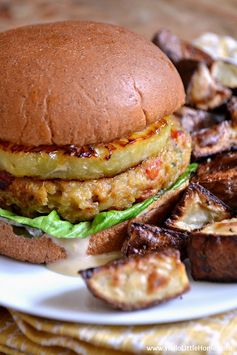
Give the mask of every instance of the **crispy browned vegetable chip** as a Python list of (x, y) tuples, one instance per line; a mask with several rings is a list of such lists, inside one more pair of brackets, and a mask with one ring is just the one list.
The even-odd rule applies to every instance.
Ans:
[(232, 96), (232, 97), (228, 103), (227, 106), (228, 112), (230, 113), (231, 123), (232, 121), (232, 126), (235, 128), (237, 128), (237, 98), (236, 96)]
[(205, 162), (199, 165), (196, 176), (193, 179), (194, 182), (198, 182), (202, 185), (209, 190), (223, 201), (229, 206), (233, 208), (237, 208), (237, 152), (228, 152), (230, 153), (221, 154), (211, 159), (209, 159)]
[(237, 281), (237, 218), (226, 220), (209, 225), (200, 231), (198, 232), (194, 232), (191, 236), (188, 248), (188, 253), (191, 265), (191, 269), (192, 275), (195, 280), (215, 281), (226, 282), (232, 282)]
[(186, 256), (186, 249), (188, 237), (187, 233), (180, 233), (174, 230), (170, 230), (152, 225), (135, 222), (131, 223), (128, 231), (129, 237), (124, 243), (122, 249), (122, 253), (126, 256), (137, 254), (145, 254), (151, 252), (155, 252), (167, 249), (172, 248), (179, 250), (181, 254), (181, 258), (184, 259)]
[(182, 198), (176, 206), (171, 216), (167, 219), (165, 223), (165, 227), (172, 228), (183, 231), (190, 232), (201, 228), (208, 224), (216, 221), (220, 221), (227, 218), (230, 218), (232, 214), (228, 206), (226, 205), (218, 198), (209, 191), (202, 186), (195, 183), (191, 183), (185, 192)]
[(191, 108), (192, 107), (183, 106), (177, 111), (176, 111), (175, 115), (179, 120), (182, 126), (185, 130), (191, 134), (201, 130), (202, 129), (209, 128), (225, 120), (225, 114), (219, 113), (209, 112), (204, 110)]
[(184, 264), (180, 260), (178, 250), (169, 249), (158, 253), (154, 253), (143, 255), (137, 255), (115, 261), (100, 267), (89, 269), (79, 272), (85, 281), (88, 288), (94, 296), (104, 301), (114, 307), (119, 309), (128, 311), (145, 308), (167, 301), (180, 295), (189, 290), (189, 283)]
[(162, 29), (154, 35), (153, 40), (152, 38), (153, 43), (157, 45), (170, 59), (175, 64), (183, 59), (191, 59), (199, 61), (203, 61), (207, 63), (207, 64), (211, 64), (213, 60), (207, 53), (196, 47), (190, 43), (183, 40), (166, 29)]
[(237, 148), (237, 128), (233, 127), (231, 121), (224, 121), (211, 127), (202, 129), (199, 131), (192, 134), (192, 143), (193, 147), (192, 154), (195, 159), (199, 159), (204, 157), (208, 157), (222, 152)]
[(169, 31), (164, 29), (162, 29), (153, 36), (153, 43), (157, 45), (170, 59), (175, 65), (183, 81), (186, 93), (186, 102), (187, 104), (200, 109), (209, 110), (220, 106), (224, 103), (231, 97), (232, 93), (229, 88), (235, 88), (237, 85), (236, 83), (237, 67), (232, 64), (216, 61), (207, 53), (192, 44), (181, 39)]
[[(208, 68), (203, 62), (197, 63), (196, 68), (190, 76), (188, 81), (186, 83), (183, 79), (186, 90), (186, 103), (197, 108), (206, 110), (213, 109), (220, 106), (226, 102), (230, 98), (232, 94), (231, 90), (225, 87), (219, 83), (212, 77), (210, 72)], [(180, 66), (177, 66), (182, 79), (187, 69), (187, 64), (185, 67), (185, 62), (183, 62), (182, 71)]]
[(237, 88), (237, 65), (232, 63), (227, 62), (222, 60), (219, 60), (212, 63), (211, 68), (211, 73), (213, 78), (224, 86), (234, 89)]

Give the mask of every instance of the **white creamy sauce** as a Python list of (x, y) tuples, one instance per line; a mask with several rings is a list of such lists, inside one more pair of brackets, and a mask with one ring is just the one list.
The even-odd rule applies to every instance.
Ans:
[(82, 239), (75, 238), (70, 240), (53, 238), (53, 241), (64, 248), (67, 253), (67, 258), (63, 260), (58, 261), (54, 263), (47, 264), (47, 268), (55, 272), (66, 275), (75, 276), (79, 276), (78, 271), (92, 267), (99, 266), (105, 264), (110, 261), (117, 259), (121, 257), (121, 252), (113, 252), (97, 255), (87, 255), (87, 251), (89, 243), (90, 237)]

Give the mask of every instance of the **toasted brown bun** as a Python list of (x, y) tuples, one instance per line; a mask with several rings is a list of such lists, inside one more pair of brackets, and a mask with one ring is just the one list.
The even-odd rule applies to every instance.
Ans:
[[(63, 259), (67, 257), (65, 249), (53, 242), (53, 240), (45, 235), (39, 238), (28, 238), (14, 234), (12, 226), (0, 221), (0, 255), (4, 255), (20, 261), (26, 261), (37, 264), (54, 262)], [(127, 229), (131, 220), (119, 224), (91, 236), (90, 239), (87, 254), (92, 255), (96, 255), (120, 250), (127, 235)], [(163, 221), (167, 214), (173, 207), (177, 201), (181, 192), (188, 186), (188, 181), (180, 186), (180, 188), (176, 190), (168, 192), (158, 200), (148, 207), (144, 212), (132, 221), (139, 221), (145, 223), (151, 223), (156, 224)]]
[(0, 33), (0, 139), (6, 141), (29, 146), (74, 144), (81, 145), (95, 143), (108, 142), (143, 129), (149, 124), (176, 110), (184, 102), (184, 92), (181, 80), (174, 66), (164, 54), (153, 44), (142, 37), (123, 28), (106, 24), (87, 22), (63, 22), (24, 27)]
[(66, 258), (66, 253), (64, 249), (53, 242), (50, 238), (45, 235), (39, 238), (30, 238), (19, 236), (15, 234), (11, 225), (5, 223), (0, 221), (0, 254), (10, 257), (14, 259), (22, 261), (26, 261), (37, 264), (53, 262), (62, 259)]

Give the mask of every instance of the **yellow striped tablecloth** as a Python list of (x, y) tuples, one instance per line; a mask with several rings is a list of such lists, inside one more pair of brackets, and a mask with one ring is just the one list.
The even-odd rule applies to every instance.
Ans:
[(181, 322), (170, 324), (138, 326), (107, 326), (89, 325), (63, 322), (50, 320), (28, 315), (11, 310), (0, 308), (0, 353), (6, 354), (17, 355), (37, 354), (38, 355), (68, 355), (75, 354), (90, 355), (99, 354), (103, 355), (126, 354), (190, 354), (230, 355), (237, 354), (237, 310), (222, 314), (197, 320)]

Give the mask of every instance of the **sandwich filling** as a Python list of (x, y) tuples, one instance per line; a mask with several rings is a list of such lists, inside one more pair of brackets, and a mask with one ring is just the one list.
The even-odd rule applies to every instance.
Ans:
[[(13, 212), (31, 218), (41, 214), (47, 214), (54, 210), (63, 218), (73, 223), (90, 220), (94, 218), (99, 212), (110, 210), (122, 210), (130, 208), (135, 203), (144, 200), (155, 194), (160, 190), (169, 187), (186, 169), (190, 159), (191, 145), (189, 135), (184, 132), (173, 118), (171, 120), (167, 118), (162, 129), (157, 130), (155, 135), (156, 147), (154, 154), (154, 146), (151, 154), (148, 149), (149, 156), (138, 164), (114, 176), (81, 181), (80, 179), (44, 179), (36, 177), (18, 177), (11, 174), (7, 171), (0, 171), (0, 206)], [(132, 154), (129, 157), (130, 163), (135, 161), (138, 157), (139, 150), (134, 149), (135, 158)], [(85, 160), (94, 158), (76, 158), (74, 155), (73, 159)], [(121, 147), (118, 154), (122, 153)], [(119, 161), (121, 166), (124, 161)], [(139, 132), (133, 135), (139, 136)]]
[(169, 136), (173, 125), (171, 117), (169, 116), (148, 126), (143, 131), (132, 133), (127, 137), (116, 140), (106, 144), (104, 143), (82, 146), (69, 145), (65, 146), (58, 146), (54, 145), (33, 147), (29, 146), (16, 145), (1, 141), (0, 144), (0, 169), (9, 173), (16, 177), (23, 177), (28, 176), (43, 179), (50, 179), (54, 178), (65, 179), (74, 179), (82, 181), (114, 176), (126, 170), (139, 164), (150, 157), (158, 155), (165, 144)]

